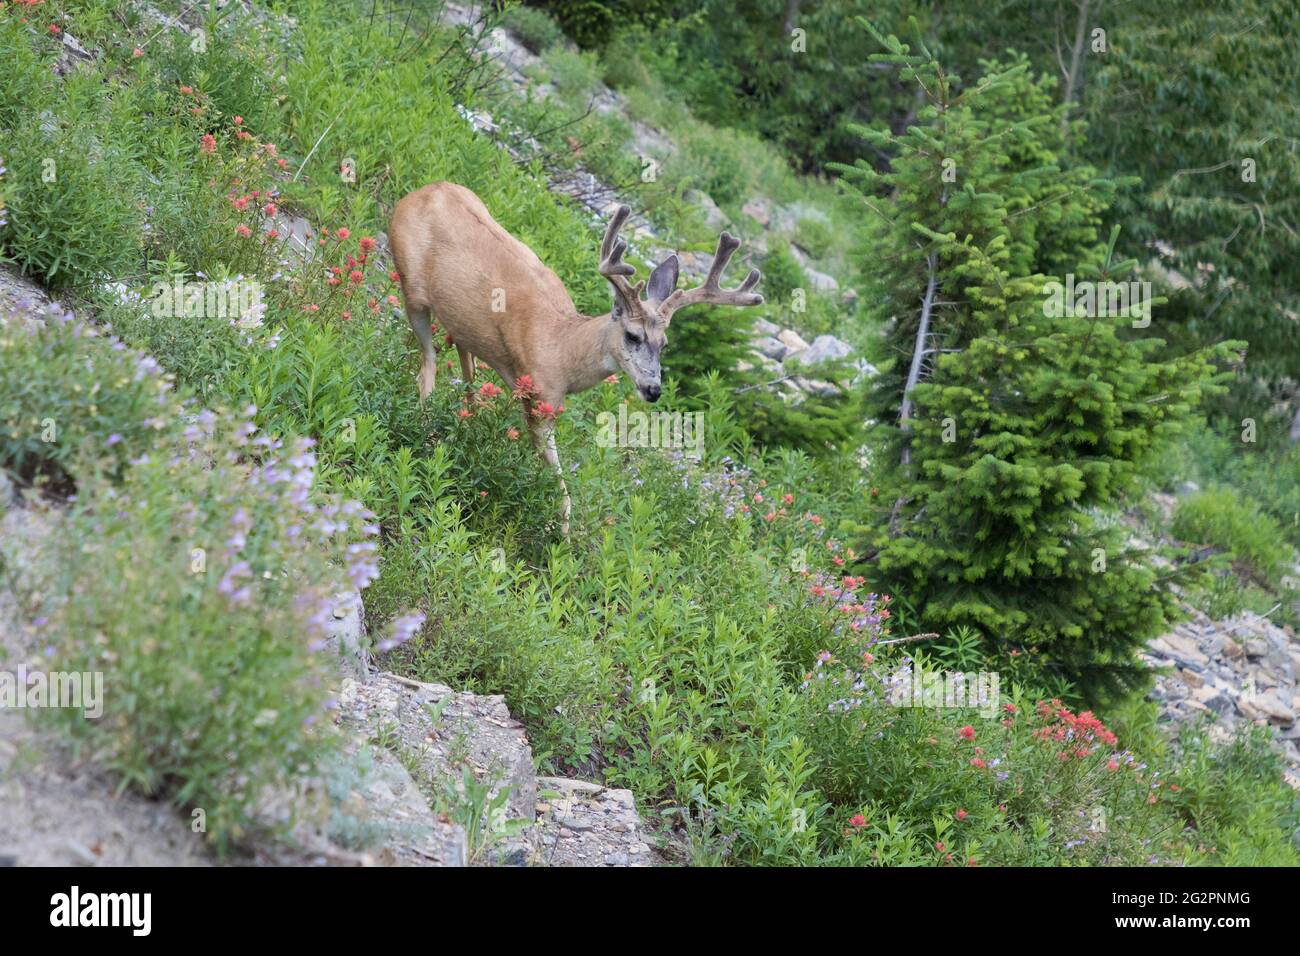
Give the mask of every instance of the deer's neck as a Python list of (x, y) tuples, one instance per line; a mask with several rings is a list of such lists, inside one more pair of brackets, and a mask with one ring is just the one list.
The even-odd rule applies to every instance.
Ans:
[(611, 374), (618, 371), (618, 366), (613, 356), (613, 348), (617, 343), (616, 336), (620, 334), (618, 324), (612, 321), (610, 313), (598, 316), (581, 316), (565, 330), (565, 347), (570, 359), (565, 392), (570, 394), (582, 391), (595, 386)]

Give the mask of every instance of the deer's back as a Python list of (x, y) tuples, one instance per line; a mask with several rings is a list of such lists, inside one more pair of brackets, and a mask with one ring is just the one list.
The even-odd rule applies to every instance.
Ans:
[(458, 341), (469, 337), (470, 327), (488, 315), (512, 325), (540, 313), (572, 314), (576, 311), (561, 281), (528, 247), (501, 227), (473, 191), (453, 183), (438, 181), (405, 196), (394, 209), (389, 236), (408, 307), (429, 308)]

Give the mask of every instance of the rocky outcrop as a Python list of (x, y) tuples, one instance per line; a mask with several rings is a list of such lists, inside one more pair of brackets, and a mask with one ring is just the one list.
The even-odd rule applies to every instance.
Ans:
[[(523, 725), (512, 718), (502, 697), (478, 695), (380, 672), (363, 681), (345, 679), (339, 697), (338, 721), (352, 733), (380, 743), (406, 768), (440, 818), (481, 819), (482, 830), (471, 838), (467, 862), (503, 865), (564, 866), (648, 866), (656, 863), (631, 792), (580, 780), (536, 776), (531, 749)], [(486, 791), (467, 793), (464, 784), (466, 769)], [(500, 795), (501, 811), (495, 815), (488, 810)], [(524, 824), (511, 830), (509, 820)]]
[(1212, 735), (1225, 736), (1246, 721), (1270, 726), (1290, 768), (1287, 780), (1300, 789), (1300, 686), (1296, 683), (1300, 668), (1300, 643), (1289, 631), (1258, 615), (1248, 613), (1217, 622), (1193, 609), (1191, 618), (1149, 644), (1144, 658), (1152, 666), (1162, 670), (1149, 697), (1161, 704), (1162, 720), (1174, 727), (1212, 715), (1215, 720)]
[(345, 678), (339, 695), (339, 724), (381, 741), (409, 767), (419, 783), (433, 796), (442, 796), (445, 785), (457, 786), (461, 767), (470, 767), (476, 778), (491, 781), (490, 794), (507, 793), (509, 817), (533, 819), (537, 786), (531, 750), (522, 724), (512, 718), (502, 696), (457, 692), (443, 685), (418, 682), (382, 671), (363, 681)]
[(532, 850), (538, 863), (550, 866), (653, 866), (657, 859), (648, 843), (630, 790), (606, 788), (600, 785), (567, 778), (544, 777), (537, 780), (541, 798), (537, 805), (537, 819)]

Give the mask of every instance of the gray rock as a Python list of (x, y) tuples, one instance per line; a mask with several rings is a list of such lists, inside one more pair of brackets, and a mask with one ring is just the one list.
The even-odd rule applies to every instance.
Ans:
[(742, 212), (766, 228), (771, 221), (771, 205), (766, 199), (756, 198), (745, 203), (742, 207)]
[(631, 791), (611, 789), (596, 783), (565, 778), (543, 777), (538, 780), (538, 787), (547, 794), (547, 801), (538, 805), (538, 821), (534, 836), (538, 864), (551, 866), (652, 866), (657, 862), (647, 843)]
[(1238, 705), (1244, 715), (1252, 719), (1262, 719), (1281, 726), (1290, 726), (1296, 722), (1296, 713), (1287, 702), (1282, 700), (1274, 691), (1244, 697), (1238, 701)]
[(833, 277), (826, 273), (810, 268), (805, 268), (804, 272), (812, 289), (819, 293), (833, 293), (839, 289), (839, 282)]
[(789, 235), (796, 233), (800, 220), (812, 220), (825, 225), (830, 225), (830, 219), (824, 211), (817, 207), (802, 201), (798, 201), (785, 206), (780, 206), (772, 211), (769, 229)]
[(56, 70), (61, 75), (68, 75), (78, 64), (95, 59), (95, 53), (86, 50), (74, 36), (65, 31), (61, 36), (61, 45), (57, 59)]
[(789, 250), (792, 256), (802, 269), (807, 270), (812, 268), (812, 258), (811, 253), (792, 241), (789, 245)]
[(345, 678), (339, 696), (338, 716), (344, 725), (371, 734), (380, 734), (399, 751), (421, 780), (438, 792), (461, 786), (462, 768), (467, 765), (479, 781), (490, 781), (492, 795), (508, 789), (508, 817), (532, 821), (535, 812), (536, 784), (532, 753), (521, 723), (511, 717), (502, 697), (456, 692), (444, 686), (413, 681), (382, 672), (364, 683)]
[(516, 38), (503, 28), (497, 27), (488, 34), (487, 48), (491, 57), (511, 72), (521, 74), (528, 68), (540, 63), (540, 58), (529, 50)]
[(799, 376), (794, 376), (792, 381), (796, 387), (805, 392), (822, 397), (831, 397), (841, 394), (840, 389), (833, 382), (817, 379), (810, 379)]
[(1192, 692), (1192, 698), (1214, 712), (1222, 715), (1233, 710), (1235, 705), (1230, 697), (1225, 693), (1217, 688), (1208, 685), (1197, 689)]
[(771, 337), (764, 337), (753, 340), (751, 344), (756, 352), (765, 357), (777, 361), (782, 360), (789, 351), (788, 347), (779, 339)]
[(683, 194), (683, 199), (701, 210), (705, 223), (710, 229), (723, 230), (728, 226), (729, 222), (726, 216), (709, 195), (699, 190), (688, 189)]
[(661, 163), (672, 156), (676, 151), (675, 145), (662, 133), (656, 129), (642, 122), (637, 121), (632, 123), (632, 148), (638, 155)]
[(362, 620), (363, 606), (359, 592), (352, 591), (335, 595), (332, 618), (328, 626), (327, 649), (339, 658), (342, 674), (356, 679), (363, 679), (367, 673), (369, 661)]
[(345, 849), (366, 854), (362, 861), (383, 865), (422, 866), (465, 866), (469, 861), (466, 834), (462, 828), (435, 815), (417, 783), (396, 756), (385, 749), (358, 742), (357, 747), (327, 768), (331, 800), (324, 832), (330, 842)]
[(851, 346), (831, 335), (824, 334), (816, 337), (812, 343), (805, 348), (787, 357), (787, 361), (808, 366), (815, 365), (823, 362), (840, 360), (848, 357), (852, 351)]
[[(677, 251), (681, 275), (684, 279), (689, 277), (696, 278), (702, 278), (707, 275), (712, 263), (712, 254), (688, 251)], [(659, 257), (661, 262), (663, 257)]]
[(875, 377), (879, 374), (879, 370), (873, 365), (865, 359), (859, 359), (853, 364), (857, 371), (853, 379), (852, 384), (856, 386), (867, 379)]
[(778, 340), (788, 348), (791, 353), (801, 352), (809, 347), (808, 343), (796, 332), (791, 329), (783, 329), (778, 332), (776, 336)]
[(1176, 660), (1185, 665), (1197, 665), (1199, 669), (1203, 669), (1208, 662), (1208, 658), (1201, 652), (1196, 640), (1176, 632), (1171, 632), (1152, 641), (1149, 645), (1151, 650), (1166, 657)]

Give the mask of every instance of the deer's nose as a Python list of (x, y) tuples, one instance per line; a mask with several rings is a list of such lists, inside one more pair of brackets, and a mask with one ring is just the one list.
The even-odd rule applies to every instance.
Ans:
[(661, 394), (661, 386), (658, 384), (652, 384), (646, 386), (643, 391), (647, 400), (651, 402), (656, 402), (659, 398)]

